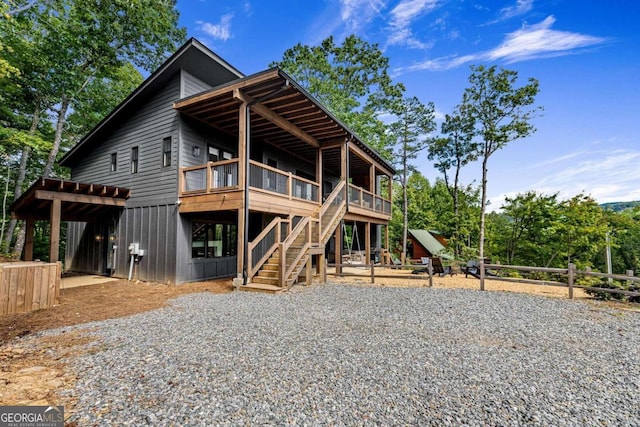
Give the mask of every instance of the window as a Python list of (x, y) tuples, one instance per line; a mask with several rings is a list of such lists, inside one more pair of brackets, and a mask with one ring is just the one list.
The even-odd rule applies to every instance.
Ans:
[(111, 172), (115, 172), (117, 169), (117, 153), (112, 153), (111, 155), (110, 166), (110, 170)]
[(163, 167), (166, 167), (171, 165), (171, 137), (167, 137), (163, 139)]
[(233, 153), (219, 148), (212, 145), (208, 145), (208, 155), (207, 160), (210, 162), (217, 162), (223, 160), (229, 160), (235, 157), (234, 156)]
[(133, 147), (131, 150), (131, 173), (133, 174), (138, 173), (138, 159), (139, 161), (138, 155), (138, 151), (139, 153), (138, 147)]
[(229, 256), (236, 256), (237, 234), (237, 226), (233, 224), (207, 223), (200, 223), (194, 222), (192, 225), (192, 258), (213, 258)]

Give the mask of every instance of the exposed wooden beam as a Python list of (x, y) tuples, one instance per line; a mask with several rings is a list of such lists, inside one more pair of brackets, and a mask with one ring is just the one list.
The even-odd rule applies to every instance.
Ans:
[(43, 190), (35, 190), (35, 198), (41, 200), (49, 200), (53, 201), (58, 200), (66, 202), (81, 203), (93, 204), (111, 206), (124, 207), (126, 202), (125, 199), (88, 195), (65, 193)]
[(232, 84), (183, 100), (178, 101), (173, 104), (174, 109), (183, 109), (188, 107), (217, 97), (226, 93), (229, 93), (239, 89), (272, 79), (279, 77), (279, 72), (277, 69), (273, 69), (249, 79), (243, 79), (239, 82)]
[[(318, 148), (320, 145), (318, 140), (271, 110), (259, 103), (253, 104), (251, 109), (259, 115), (275, 124), (286, 131), (292, 134), (313, 147)], [(234, 97), (248, 104), (255, 101), (253, 98), (243, 93), (237, 88), (234, 92)]]

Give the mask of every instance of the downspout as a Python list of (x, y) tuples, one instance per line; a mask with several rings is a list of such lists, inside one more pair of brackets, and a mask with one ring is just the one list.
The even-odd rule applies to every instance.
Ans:
[(249, 234), (249, 194), (250, 160), (251, 135), (250, 132), (250, 111), (252, 106), (257, 103), (263, 102), (268, 99), (287, 89), (288, 89), (290, 83), (285, 79), (285, 84), (281, 87), (268, 94), (267, 94), (260, 98), (254, 99), (245, 105), (245, 141), (246, 145), (245, 150), (246, 154), (245, 163), (244, 197), (244, 240), (243, 244), (244, 248), (243, 265), (243, 269), (242, 273), (243, 279), (243, 286), (247, 286), (248, 276), (248, 268)]

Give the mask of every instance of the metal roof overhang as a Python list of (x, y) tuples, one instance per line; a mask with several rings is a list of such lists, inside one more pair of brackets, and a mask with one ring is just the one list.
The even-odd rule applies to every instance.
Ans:
[[(236, 138), (239, 136), (239, 112), (243, 101), (248, 103), (257, 100), (251, 109), (250, 123), (251, 139), (255, 141), (263, 141), (297, 157), (315, 162), (315, 149), (334, 145), (350, 140), (375, 161), (379, 170), (392, 176), (395, 172), (394, 168), (377, 153), (361, 140), (307, 92), (281, 70), (273, 68), (180, 100), (174, 103), (174, 108), (182, 113)], [(334, 152), (328, 151), (323, 158), (325, 167), (340, 171), (340, 156), (338, 150)], [(357, 156), (349, 156), (353, 159), (352, 168), (369, 168), (365, 162), (360, 162)], [(265, 96), (264, 102), (259, 100)]]
[(50, 220), (50, 204), (56, 199), (61, 201), (61, 221), (87, 221), (116, 209), (123, 208), (130, 195), (130, 189), (120, 187), (96, 184), (89, 184), (41, 177), (35, 181), (25, 193), (9, 207), (13, 218), (27, 220)]

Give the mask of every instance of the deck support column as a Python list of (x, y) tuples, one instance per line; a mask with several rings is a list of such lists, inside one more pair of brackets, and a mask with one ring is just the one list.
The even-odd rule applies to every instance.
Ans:
[(326, 283), (326, 256), (324, 252), (318, 256), (318, 262), (317, 266), (319, 279), (322, 284)]
[(371, 263), (371, 223), (366, 221), (365, 226), (365, 256), (366, 262), (363, 264), (367, 264)]
[(313, 257), (309, 255), (309, 257), (306, 264), (306, 279), (305, 277), (306, 282), (306, 286), (308, 286), (312, 285), (312, 276), (313, 278), (312, 269), (312, 261)]
[(243, 189), (243, 201), (242, 208), (238, 210), (237, 243), (238, 241), (237, 256), (237, 271), (240, 273), (243, 280), (243, 285), (247, 285), (248, 275), (248, 269), (246, 261), (246, 252), (248, 248), (248, 210), (249, 206), (248, 193), (249, 153), (250, 148), (249, 143), (250, 136), (249, 135), (249, 108), (247, 103), (243, 102), (239, 108), (238, 135), (238, 186)]
[(34, 236), (34, 225), (35, 221), (31, 219), (27, 219), (25, 222), (25, 234), (24, 257), (24, 261), (33, 261)]
[(335, 257), (336, 271), (335, 269), (336, 274), (342, 274), (342, 269), (341, 265), (342, 263), (342, 257), (341, 253), (342, 247), (342, 229), (341, 225), (337, 225), (335, 233)]
[(61, 200), (58, 198), (54, 198), (52, 201), (50, 213), (50, 239), (49, 262), (54, 263), (58, 262), (59, 258), (60, 231), (61, 209)]

